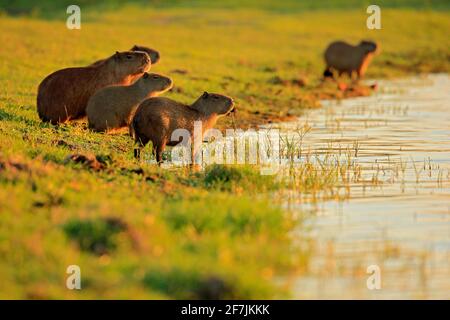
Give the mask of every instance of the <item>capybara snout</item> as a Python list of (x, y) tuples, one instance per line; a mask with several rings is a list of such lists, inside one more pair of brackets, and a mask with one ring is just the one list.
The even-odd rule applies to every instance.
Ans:
[(209, 93), (205, 91), (198, 100), (193, 104), (203, 112), (208, 113), (214, 113), (218, 115), (226, 115), (234, 110), (234, 102), (233, 98), (219, 94), (215, 93)]
[(151, 67), (151, 60), (149, 56), (146, 52), (140, 51), (127, 51), (125, 52), (116, 52), (116, 59), (123, 62), (123, 63), (127, 63), (131, 65), (138, 63), (140, 63), (139, 67), (138, 68), (139, 73), (143, 73), (149, 71)]
[(372, 41), (368, 41), (364, 40), (360, 42), (359, 46), (365, 48), (367, 53), (379, 53), (380, 49), (378, 44)]
[(204, 106), (210, 110), (206, 111), (217, 113), (217, 115), (225, 115), (231, 112), (234, 108), (234, 100), (230, 97), (218, 94), (212, 93), (204, 92), (201, 97), (197, 100), (196, 104), (200, 106)]
[[(155, 64), (160, 60), (160, 56), (159, 52), (153, 49), (143, 46), (134, 45), (129, 51), (136, 52), (142, 52), (147, 53), (150, 59), (151, 63), (151, 65)], [(95, 66), (100, 64), (104, 62), (106, 59), (102, 59), (93, 63), (91, 66)], [(132, 81), (137, 79), (132, 79), (130, 82), (131, 83), (135, 81)]]
[(145, 85), (150, 89), (154, 91), (166, 91), (171, 89), (173, 85), (173, 82), (171, 78), (163, 76), (158, 74), (152, 73), (144, 73), (143, 77), (142, 75), (142, 80)]

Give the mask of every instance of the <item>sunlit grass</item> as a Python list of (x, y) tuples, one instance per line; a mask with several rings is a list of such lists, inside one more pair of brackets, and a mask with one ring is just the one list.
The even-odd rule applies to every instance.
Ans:
[[(449, 71), (448, 13), (444, 12), (420, 12), (408, 10), (383, 10), (383, 30), (369, 32), (365, 27), (365, 11), (345, 11), (285, 12), (236, 8), (232, 11), (173, 7), (159, 10), (127, 7), (119, 11), (87, 12), (80, 31), (67, 31), (64, 20), (1, 16), (0, 85), (0, 218), (0, 296), (14, 298), (289, 298), (289, 283), (273, 280), (302, 273), (308, 261), (308, 251), (292, 246), (292, 230), (303, 222), (280, 206), (286, 198), (284, 192), (312, 198), (336, 197), (335, 187), (347, 188), (351, 183), (361, 183), (361, 169), (351, 159), (357, 157), (360, 146), (357, 142), (343, 151), (340, 157), (317, 157), (302, 148), (301, 137), (309, 132), (307, 127), (298, 128), (296, 140), (286, 139), (283, 151), (292, 164), (285, 175), (263, 177), (256, 166), (213, 166), (195, 174), (185, 167), (166, 170), (134, 161), (132, 153), (133, 143), (127, 135), (107, 135), (90, 132), (82, 122), (55, 127), (38, 121), (35, 103), (37, 85), (48, 74), (60, 68), (86, 64), (138, 43), (159, 49), (163, 58), (152, 70), (174, 78), (176, 89), (166, 96), (189, 103), (204, 91), (224, 93), (235, 98), (238, 106), (237, 126), (246, 126), (284, 119), (289, 116), (300, 115), (305, 108), (317, 107), (317, 98), (340, 96), (334, 84), (321, 86), (319, 81), (323, 67), (322, 52), (328, 42), (338, 38), (356, 42), (363, 38), (372, 38), (380, 42), (383, 52), (369, 69), (367, 77), (390, 77), (419, 72)], [(80, 264), (82, 275), (82, 290), (77, 293), (65, 288), (66, 267), (72, 264)], [(104, 162), (100, 170), (69, 160), (71, 154), (93, 155)], [(230, 118), (219, 121), (219, 127), (231, 126)], [(375, 173), (373, 181), (362, 181), (368, 184), (381, 183)], [(294, 84), (298, 79), (306, 81), (304, 87)], [(449, 174), (441, 171), (437, 183)], [(294, 164), (295, 157), (301, 157), (303, 162)], [(276, 77), (289, 82), (272, 81)], [(211, 293), (212, 287), (222, 289)]]

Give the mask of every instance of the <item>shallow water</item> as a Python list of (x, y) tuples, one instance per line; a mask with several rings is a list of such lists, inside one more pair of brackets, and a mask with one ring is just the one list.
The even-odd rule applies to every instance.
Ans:
[[(309, 267), (294, 283), (294, 298), (346, 299), (397, 298), (413, 299), (418, 298), (450, 299), (450, 76), (443, 74), (395, 81), (379, 81), (380, 92), (372, 96), (344, 100), (340, 102), (324, 101), (324, 108), (310, 111), (295, 124), (282, 124), (287, 128), (308, 123), (312, 130), (304, 138), (302, 148), (313, 154), (338, 154), (350, 149), (354, 156), (351, 161), (363, 168), (360, 182), (349, 183), (345, 189), (346, 199), (309, 201), (307, 195), (302, 195), (292, 205), (301, 212), (306, 212), (305, 223), (299, 232), (310, 241), (312, 247)], [(381, 288), (373, 290), (367, 288), (366, 281), (370, 275), (366, 270), (371, 264), (380, 267)]]

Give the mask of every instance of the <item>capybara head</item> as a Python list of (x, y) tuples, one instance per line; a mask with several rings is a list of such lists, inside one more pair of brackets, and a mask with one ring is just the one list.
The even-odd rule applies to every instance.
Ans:
[(370, 41), (366, 41), (364, 40), (360, 42), (359, 46), (363, 48), (364, 48), (365, 52), (370, 53), (375, 53), (379, 51), (378, 45), (374, 42)]
[(127, 51), (123, 52), (117, 52), (109, 58), (107, 62), (113, 64), (115, 68), (116, 75), (133, 75), (146, 72), (150, 69), (151, 65), (151, 60), (147, 53), (139, 51)]
[(173, 83), (171, 79), (165, 76), (153, 73), (144, 73), (143, 75), (136, 83), (147, 92), (152, 93), (159, 94), (163, 93), (168, 90), (172, 87)]
[(160, 59), (160, 55), (158, 51), (144, 46), (134, 45), (131, 49), (131, 51), (138, 51), (145, 52), (149, 55), (152, 64), (156, 64)]
[(205, 92), (200, 97), (196, 102), (192, 105), (198, 110), (206, 114), (210, 114), (215, 113), (218, 115), (225, 115), (231, 112), (233, 112), (235, 107), (233, 99), (229, 97), (223, 95)]

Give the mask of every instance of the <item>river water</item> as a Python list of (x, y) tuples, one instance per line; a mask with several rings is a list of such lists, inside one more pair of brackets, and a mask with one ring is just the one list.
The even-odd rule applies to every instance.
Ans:
[[(304, 213), (304, 222), (299, 233), (308, 238), (310, 251), (310, 263), (306, 270), (294, 280), (294, 298), (299, 299), (317, 298), (322, 299), (410, 299), (425, 298), (450, 299), (450, 77), (445, 74), (432, 75), (392, 81), (378, 81), (380, 91), (373, 96), (348, 99), (341, 101), (323, 101), (324, 108), (308, 111), (296, 124), (283, 124), (284, 127), (308, 124), (312, 130), (304, 137), (303, 146), (313, 154), (340, 152), (345, 148), (354, 150), (355, 156), (352, 160), (362, 168), (362, 180), (369, 183), (349, 183), (345, 188), (346, 198), (337, 200), (305, 200), (295, 203), (295, 208)], [(368, 278), (372, 286), (367, 285)]]

